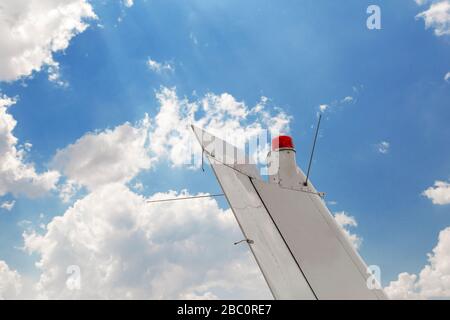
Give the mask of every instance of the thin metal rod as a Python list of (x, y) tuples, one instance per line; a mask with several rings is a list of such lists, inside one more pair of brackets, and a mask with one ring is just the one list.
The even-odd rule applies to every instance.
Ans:
[(204, 150), (205, 152), (204, 148), (203, 137), (203, 132), (202, 134), (202, 140), (201, 145), (202, 149), (201, 160), (201, 168), (203, 172), (205, 172), (204, 165)]
[(321, 121), (322, 115), (323, 114), (320, 114), (315, 134), (315, 136), (311, 153), (310, 157), (309, 162), (307, 173), (306, 180), (304, 184), (306, 186), (308, 185), (308, 181), (310, 173), (311, 166), (315, 149), (317, 139)]
[(193, 196), (187, 197), (171, 198), (167, 199), (153, 200), (147, 200), (147, 203), (152, 203), (165, 202), (182, 200), (186, 200), (203, 198), (218, 197), (224, 196), (224, 194), (213, 194), (209, 195)]
[(237, 245), (243, 242), (247, 242), (249, 244), (253, 244), (254, 242), (253, 240), (249, 239), (244, 239), (237, 242), (234, 242), (234, 245)]
[(201, 168), (203, 172), (205, 172), (204, 165), (204, 150), (202, 147), (201, 165)]

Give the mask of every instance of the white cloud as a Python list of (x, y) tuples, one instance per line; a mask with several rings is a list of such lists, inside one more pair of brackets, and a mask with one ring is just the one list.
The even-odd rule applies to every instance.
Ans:
[(436, 36), (450, 35), (450, 0), (440, 0), (432, 2), (428, 9), (418, 14), (415, 18), (420, 18), (424, 19), (426, 28), (433, 28)]
[(22, 194), (31, 197), (35, 197), (40, 196), (55, 188), (55, 186), (59, 178), (59, 174), (55, 171), (50, 171), (40, 174), (36, 173), (35, 169), (33, 164), (25, 162), (26, 150), (18, 146), (18, 139), (13, 135), (13, 131), (16, 126), (17, 122), (8, 112), (8, 108), (17, 102), (15, 100), (0, 94), (0, 197), (10, 192), (14, 195)]
[(156, 94), (160, 104), (159, 110), (153, 121), (146, 117), (138, 123), (133, 125), (126, 123), (110, 130), (86, 134), (74, 143), (57, 152), (52, 161), (52, 166), (61, 172), (67, 178), (65, 183), (60, 186), (60, 198), (67, 203), (82, 185), (92, 190), (100, 186), (115, 182), (128, 183), (141, 171), (151, 168), (157, 161), (166, 160), (174, 166), (189, 166), (200, 167), (200, 160), (193, 164), (191, 157), (194, 152), (201, 153), (201, 149), (193, 135), (190, 124), (195, 124), (232, 142), (242, 142), (251, 137), (259, 135), (266, 127), (283, 132), (287, 132), (290, 119), (286, 114), (279, 110), (274, 114), (266, 109), (267, 98), (263, 97), (259, 103), (251, 109), (245, 103), (236, 101), (232, 96), (226, 93), (220, 95), (208, 94), (198, 100), (191, 102), (186, 99), (179, 99), (174, 89), (163, 88)]
[(175, 69), (173, 65), (167, 62), (161, 63), (151, 59), (152, 58), (148, 58), (147, 61), (147, 65), (149, 69), (157, 73), (170, 72), (174, 72)]
[(123, 0), (123, 4), (127, 7), (129, 8), (133, 6), (134, 5), (134, 1), (132, 0)]
[(137, 182), (133, 185), (133, 189), (139, 192), (142, 192), (144, 190), (144, 186), (142, 182)]
[(389, 286), (384, 288), (385, 293), (387, 294), (389, 298), (398, 300), (401, 299), (419, 299), (420, 295), (416, 292), (416, 288), (417, 275), (406, 273), (408, 272), (403, 272), (398, 275), (398, 279), (390, 282)]
[(62, 201), (63, 203), (67, 203), (71, 201), (72, 199), (77, 193), (80, 190), (81, 186), (80, 184), (73, 180), (67, 179), (64, 183), (60, 184), (59, 189), (59, 197)]
[[(61, 216), (55, 218), (48, 224), (46, 234), (24, 232), (25, 249), (39, 254), (40, 259), (37, 265), (42, 273), (37, 287), (41, 297), (62, 299), (73, 298), (129, 299), (198, 298), (270, 298), (270, 293), (256, 264), (245, 246), (234, 246), (233, 242), (243, 237), (230, 210), (221, 210), (214, 199), (207, 198), (185, 201), (146, 204), (146, 198), (136, 194), (122, 184), (111, 184), (99, 188), (78, 201)], [(66, 271), (71, 264), (80, 267), (80, 290), (70, 290), (66, 284), (69, 276)], [(152, 195), (151, 200), (190, 195), (186, 192), (181, 194), (171, 192)]]
[(148, 136), (148, 132), (150, 124), (148, 117), (146, 117), (134, 126), (128, 123), (123, 124), (111, 130), (107, 130), (96, 133), (88, 133), (72, 144), (61, 150), (58, 150), (52, 161), (53, 167), (59, 170), (70, 180), (68, 185), (64, 185), (63, 196), (64, 197), (73, 193), (74, 184), (85, 186), (92, 190), (96, 187), (107, 184), (117, 182), (126, 183), (135, 177), (141, 170), (150, 168), (151, 164), (151, 159), (147, 151)]
[(354, 101), (354, 98), (351, 96), (348, 96), (344, 97), (341, 101), (341, 103), (350, 103)]
[(197, 38), (195, 34), (192, 32), (190, 32), (189, 37), (189, 38), (193, 43), (194, 45), (198, 45), (198, 43), (199, 43)]
[(15, 200), (11, 200), (13, 201), (6, 201), (2, 203), (1, 202), (0, 208), (8, 211), (11, 211), (15, 205)]
[(390, 148), (390, 143), (386, 141), (381, 141), (380, 143), (376, 144), (377, 151), (382, 154), (387, 154), (389, 152)]
[[(200, 147), (193, 137), (190, 125), (194, 124), (238, 146), (242, 146), (247, 140), (263, 133), (266, 128), (277, 132), (286, 133), (289, 129), (290, 117), (280, 110), (275, 108), (275, 112), (271, 112), (267, 106), (268, 101), (267, 97), (262, 97), (260, 102), (253, 107), (249, 107), (243, 102), (237, 101), (232, 95), (225, 93), (218, 95), (210, 93), (196, 101), (190, 101), (185, 98), (179, 99), (174, 89), (163, 88), (156, 94), (160, 104), (160, 109), (154, 121), (154, 125), (150, 137), (150, 149), (157, 158), (167, 158), (175, 166), (190, 164), (192, 152), (201, 153)], [(199, 162), (193, 166), (201, 166)]]
[[(327, 104), (320, 104), (319, 107), (319, 112), (324, 113), (333, 109), (339, 106), (342, 106), (350, 104), (355, 102), (356, 101), (354, 97), (352, 96), (345, 96), (345, 97), (339, 100), (335, 100)], [(355, 93), (358, 93), (359, 88), (355, 87), (353, 89)]]
[(447, 72), (444, 77), (444, 80), (447, 82), (449, 82), (450, 78), (450, 72)]
[(343, 210), (342, 212), (338, 212), (334, 213), (334, 217), (337, 223), (349, 241), (353, 246), (355, 249), (359, 249), (359, 248), (362, 243), (362, 238), (356, 234), (351, 233), (348, 229), (349, 228), (353, 227), (357, 227), (357, 223), (354, 217), (347, 215)]
[[(58, 298), (270, 298), (270, 292), (254, 260), (245, 246), (233, 246), (234, 241), (242, 239), (242, 235), (230, 210), (221, 210), (214, 199), (203, 199), (164, 203), (146, 203), (146, 198), (130, 190), (126, 185), (142, 171), (151, 167), (157, 160), (167, 160), (174, 166), (183, 165), (191, 150), (187, 147), (193, 138), (189, 124), (193, 123), (221, 136), (231, 132), (240, 139), (259, 134), (265, 126), (287, 131), (290, 118), (279, 109), (274, 114), (267, 109), (268, 99), (264, 97), (252, 108), (228, 94), (215, 95), (210, 93), (195, 101), (178, 98), (174, 89), (162, 88), (157, 94), (160, 106), (157, 116), (151, 121), (147, 118), (134, 125), (126, 123), (111, 130), (86, 134), (73, 144), (57, 152), (52, 162), (66, 176), (66, 182), (61, 187), (61, 198), (68, 200), (81, 184), (91, 191), (83, 198), (78, 200), (61, 216), (56, 217), (43, 229), (45, 234), (39, 234), (27, 228), (24, 234), (25, 249), (38, 254), (41, 277), (36, 287), (39, 297)], [(68, 280), (67, 267), (71, 265), (79, 266), (81, 273), (81, 290), (70, 290), (66, 284)], [(185, 196), (190, 194), (171, 192), (154, 195), (151, 199)], [(143, 186), (135, 181), (136, 191)], [(227, 140), (234, 138), (227, 135)]]
[(8, 266), (4, 261), (0, 260), (0, 300), (9, 299), (17, 299), (21, 292), (22, 286), (22, 281), (20, 276), (17, 271), (11, 270)]
[(430, 187), (424, 191), (423, 192), (422, 194), (431, 200), (433, 204), (441, 205), (450, 204), (450, 183), (443, 181), (435, 181), (435, 182), (434, 186)]
[(401, 273), (396, 281), (392, 281), (389, 286), (385, 288), (385, 292), (393, 299), (427, 299), (450, 298), (450, 226), (439, 233), (438, 242), (436, 246), (428, 256), (428, 264), (424, 266), (418, 275), (406, 273)]
[(325, 112), (329, 107), (329, 105), (325, 104), (323, 104), (319, 106), (320, 113), (321, 112)]
[(58, 80), (58, 65), (53, 58), (53, 53), (65, 50), (74, 36), (82, 32), (87, 28), (86, 19), (95, 19), (96, 17), (90, 4), (85, 0), (2, 0), (0, 7), (0, 49), (0, 81), (12, 81), (29, 76), (35, 71), (40, 71), (43, 66), (50, 66), (50, 80)]
[(60, 72), (60, 66), (58, 62), (52, 61), (47, 64), (48, 80), (61, 87), (68, 87), (69, 83), (66, 81), (62, 79)]

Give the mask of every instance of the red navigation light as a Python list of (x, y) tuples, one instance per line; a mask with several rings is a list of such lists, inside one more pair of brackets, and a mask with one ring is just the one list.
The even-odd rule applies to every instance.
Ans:
[(280, 149), (294, 149), (294, 145), (292, 137), (283, 135), (282, 136), (274, 137), (276, 138), (272, 139), (272, 151), (276, 151)]

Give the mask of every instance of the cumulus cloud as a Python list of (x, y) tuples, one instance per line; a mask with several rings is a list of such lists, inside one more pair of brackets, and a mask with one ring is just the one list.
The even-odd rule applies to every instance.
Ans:
[[(269, 100), (264, 96), (254, 107), (247, 106), (244, 102), (236, 100), (232, 95), (225, 93), (218, 95), (208, 93), (204, 97), (194, 101), (190, 101), (185, 98), (178, 98), (175, 89), (163, 88), (156, 94), (160, 104), (160, 109), (154, 120), (154, 125), (150, 137), (150, 150), (157, 158), (166, 158), (175, 166), (181, 166), (192, 162), (192, 153), (201, 153), (200, 147), (193, 137), (190, 125), (193, 124), (203, 128), (209, 132), (238, 146), (243, 146), (245, 142), (254, 137), (261, 136), (267, 128), (274, 132), (287, 132), (289, 128), (290, 116), (278, 109), (271, 110), (267, 105)], [(201, 162), (197, 161), (194, 166), (199, 167)]]
[(390, 143), (387, 141), (382, 141), (377, 144), (376, 145), (377, 151), (382, 154), (387, 154), (389, 152), (390, 148)]
[(159, 105), (158, 113), (152, 121), (147, 116), (136, 124), (125, 123), (115, 128), (93, 133), (88, 133), (72, 144), (57, 152), (52, 161), (52, 167), (60, 171), (67, 179), (66, 183), (60, 186), (60, 196), (66, 203), (76, 191), (78, 187), (83, 186), (91, 190), (103, 185), (116, 182), (128, 183), (142, 171), (150, 168), (157, 162), (163, 159), (168, 161), (174, 166), (200, 166), (200, 162), (192, 164), (192, 153), (201, 153), (200, 147), (193, 136), (190, 124), (195, 124), (230, 141), (238, 141), (242, 143), (251, 137), (257, 136), (263, 132), (265, 128), (287, 132), (289, 124), (290, 117), (280, 110), (272, 114), (266, 107), (267, 101), (265, 97), (253, 108), (248, 107), (245, 103), (236, 101), (234, 97), (226, 93), (219, 95), (209, 93), (199, 100), (191, 101), (178, 98), (175, 89), (162, 88), (157, 94)]
[(69, 203), (72, 199), (78, 192), (81, 189), (82, 185), (74, 180), (66, 179), (66, 181), (65, 182), (60, 184), (59, 187), (59, 197), (62, 201), (64, 203)]
[[(329, 103), (325, 104), (320, 104), (318, 108), (320, 113), (324, 113), (333, 109), (339, 106), (342, 106), (350, 104), (355, 103), (356, 99), (352, 96), (345, 96), (344, 98), (337, 100), (335, 100)], [(353, 90), (356, 93), (358, 93), (358, 87), (354, 87)]]
[(153, 71), (157, 73), (170, 72), (174, 72), (175, 69), (173, 65), (167, 62), (162, 63), (151, 59), (152, 58), (148, 58), (146, 63), (148, 68)]
[(15, 205), (15, 200), (11, 201), (6, 201), (0, 204), (0, 208), (8, 211), (11, 211)]
[(350, 229), (348, 228), (357, 227), (357, 223), (355, 218), (346, 214), (343, 210), (342, 212), (338, 212), (334, 213), (334, 217), (337, 223), (346, 236), (349, 241), (353, 246), (355, 249), (359, 249), (359, 248), (362, 243), (362, 238), (356, 234), (352, 233), (348, 230)]
[(128, 8), (132, 7), (134, 5), (134, 1), (132, 0), (123, 0), (123, 4)]
[(139, 192), (142, 192), (144, 190), (144, 186), (142, 182), (137, 182), (133, 185), (133, 189)]
[(385, 288), (385, 292), (393, 299), (427, 299), (450, 298), (450, 226), (439, 233), (438, 242), (436, 246), (428, 256), (428, 263), (421, 270), (418, 275), (406, 273), (400, 273), (397, 280), (390, 282), (389, 286)]
[(416, 291), (416, 287), (417, 275), (406, 273), (408, 272), (403, 272), (398, 275), (398, 279), (390, 282), (389, 286), (384, 288), (385, 293), (387, 294), (389, 298), (398, 300), (411, 299), (419, 299), (420, 295)]
[(350, 103), (354, 101), (354, 98), (351, 96), (348, 96), (344, 97), (341, 101), (341, 103)]
[[(280, 110), (267, 108), (268, 99), (263, 97), (254, 107), (249, 107), (229, 94), (216, 95), (211, 93), (192, 101), (177, 96), (175, 89), (162, 88), (157, 94), (159, 109), (154, 119), (145, 118), (136, 124), (126, 123), (115, 128), (88, 134), (55, 154), (52, 165), (64, 174), (66, 181), (61, 188), (61, 197), (66, 200), (76, 193), (79, 186), (87, 186), (88, 194), (74, 203), (62, 216), (55, 217), (40, 233), (27, 228), (24, 234), (25, 249), (38, 255), (41, 274), (36, 290), (41, 298), (180, 298), (185, 299), (208, 298), (271, 298), (270, 292), (252, 256), (246, 247), (232, 244), (243, 237), (230, 210), (222, 210), (214, 199), (197, 199), (187, 204), (183, 202), (147, 203), (146, 198), (132, 191), (127, 185), (141, 172), (163, 159), (175, 166), (186, 164), (192, 150), (188, 147), (192, 140), (198, 146), (188, 125), (195, 124), (230, 140), (229, 132), (240, 139), (259, 134), (264, 128), (273, 128), (283, 131), (288, 130), (290, 118)], [(149, 199), (173, 198), (190, 194), (171, 191), (154, 195)], [(80, 275), (80, 289), (73, 289), (74, 280), (67, 271), (78, 270)], [(135, 181), (134, 187), (138, 192), (143, 186)]]
[(110, 129), (95, 133), (88, 133), (72, 144), (61, 150), (58, 150), (52, 161), (52, 166), (60, 171), (69, 179), (69, 183), (65, 185), (63, 190), (65, 195), (70, 195), (73, 190), (74, 184), (85, 186), (91, 189), (103, 185), (116, 182), (126, 183), (135, 177), (141, 170), (150, 168), (151, 164), (151, 159), (147, 150), (148, 134), (150, 123), (149, 117), (146, 117), (135, 125), (127, 123), (118, 126), (111, 130)]
[[(270, 293), (255, 262), (246, 248), (232, 245), (234, 241), (242, 236), (231, 212), (220, 208), (214, 199), (206, 198), (193, 200), (187, 205), (182, 201), (158, 203), (147, 203), (145, 198), (133, 192), (122, 184), (110, 184), (99, 188), (78, 201), (61, 216), (53, 218), (42, 235), (28, 231), (24, 235), (26, 249), (39, 255), (40, 259), (37, 264), (42, 272), (37, 288), (41, 298), (55, 298), (64, 299), (77, 298), (124, 299), (205, 298), (270, 298)], [(76, 266), (79, 273), (79, 289), (69, 285), (71, 275), (66, 272), (70, 266)], [(188, 192), (179, 193), (171, 192), (154, 194), (150, 200), (188, 196)]]
[(426, 29), (433, 28), (436, 36), (450, 35), (450, 0), (439, 0), (437, 1), (433, 1), (428, 9), (418, 14), (416, 17), (418, 19), (420, 18), (424, 20)]
[(450, 78), (450, 72), (447, 72), (444, 77), (444, 80), (447, 82), (449, 82)]
[(45, 66), (49, 67), (49, 79), (59, 82), (59, 64), (54, 61), (53, 54), (66, 49), (74, 36), (84, 31), (87, 27), (86, 19), (97, 19), (91, 5), (85, 0), (2, 0), (0, 7), (0, 52), (0, 81), (12, 81), (29, 76), (35, 71), (39, 71)]
[(322, 112), (322, 113), (326, 111), (329, 107), (329, 105), (325, 104), (321, 104), (319, 107), (320, 112)]
[(433, 204), (442, 205), (450, 204), (450, 183), (443, 181), (435, 181), (435, 182), (434, 186), (430, 187), (424, 191), (423, 192), (422, 194), (431, 200)]
[(8, 265), (4, 261), (0, 260), (0, 300), (9, 299), (17, 299), (21, 293), (22, 285), (22, 280), (20, 275), (15, 271), (10, 269)]
[(423, 5), (429, 1), (430, 0), (414, 0), (417, 4), (418, 5)]
[(35, 197), (40, 196), (53, 189), (59, 179), (59, 173), (55, 171), (48, 171), (44, 173), (38, 174), (35, 169), (33, 164), (28, 163), (24, 160), (27, 150), (18, 146), (18, 139), (13, 135), (13, 131), (16, 126), (17, 122), (8, 111), (8, 108), (17, 102), (15, 100), (0, 94), (0, 197), (10, 192), (14, 195), (22, 194), (31, 197)]

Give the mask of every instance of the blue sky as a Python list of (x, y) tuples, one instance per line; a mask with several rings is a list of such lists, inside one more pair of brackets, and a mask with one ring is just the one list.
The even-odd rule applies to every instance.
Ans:
[[(52, 52), (53, 60), (59, 63), (59, 75), (65, 86), (49, 80), (45, 69), (0, 83), (0, 92), (9, 97), (17, 97), (17, 103), (7, 109), (17, 122), (13, 133), (21, 145), (27, 141), (33, 145), (23, 161), (33, 163), (38, 174), (52, 168), (54, 155), (88, 133), (112, 129), (127, 122), (135, 125), (148, 113), (151, 120), (159, 113), (160, 103), (155, 95), (163, 88), (176, 88), (177, 97), (194, 101), (210, 93), (218, 95), (226, 93), (249, 106), (255, 106), (263, 95), (269, 99), (268, 108), (274, 112), (279, 108), (291, 117), (290, 132), (296, 141), (298, 165), (306, 168), (319, 105), (328, 105), (322, 126), (311, 177), (317, 188), (326, 192), (331, 212), (344, 211), (355, 218), (359, 226), (351, 230), (363, 239), (360, 252), (367, 262), (381, 266), (383, 285), (387, 285), (402, 272), (418, 274), (427, 263), (427, 254), (437, 245), (439, 232), (450, 226), (450, 204), (435, 204), (421, 193), (439, 181), (450, 181), (450, 83), (444, 79), (450, 68), (450, 36), (435, 34), (436, 24), (426, 28), (424, 19), (416, 16), (437, 2), (430, 1), (420, 6), (413, 0), (380, 1), (382, 30), (369, 30), (366, 26), (367, 8), (373, 1), (352, 0), (348, 1), (208, 1), (136, 0), (129, 8), (119, 1), (92, 1), (91, 5), (98, 18), (85, 20), (91, 26), (73, 37), (65, 50)], [(66, 203), (59, 198), (57, 188), (37, 198), (5, 192), (0, 202), (16, 201), (11, 211), (0, 209), (0, 259), (24, 277), (38, 279), (42, 271), (33, 265), (43, 257), (38, 253), (30, 254), (20, 248), (24, 246), (24, 220), (30, 220), (37, 230), (40, 222), (46, 224), (62, 214), (89, 191), (81, 190), (77, 197)], [(219, 191), (219, 187), (212, 173), (180, 167), (172, 168), (170, 161), (163, 161), (139, 173), (132, 181), (140, 181), (144, 187), (139, 193), (148, 197), (157, 192), (187, 189), (191, 193)], [(149, 58), (160, 65), (160, 70), (152, 70), (148, 65)], [(388, 142), (386, 152), (380, 152), (379, 145)], [(351, 101), (343, 102), (344, 97), (352, 97)], [(226, 204), (220, 201), (220, 206), (226, 210)]]

